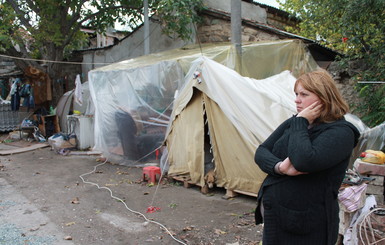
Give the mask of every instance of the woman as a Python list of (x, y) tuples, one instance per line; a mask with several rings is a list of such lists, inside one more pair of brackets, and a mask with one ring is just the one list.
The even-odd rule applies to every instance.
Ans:
[(268, 174), (259, 192), (258, 204), (256, 212), (256, 224), (264, 222), (263, 245), (277, 244), (281, 245), (285, 244), (302, 245), (326, 244), (335, 245), (338, 236), (339, 210), (337, 198), (339, 188), (342, 182), (353, 149), (357, 143), (359, 136), (358, 130), (350, 123), (345, 120), (344, 116), (348, 111), (348, 106), (342, 97), (329, 73), (325, 70), (321, 69), (300, 76), (297, 80), (294, 87), (296, 97), (295, 101), (297, 108), (298, 114), (283, 122), (255, 152), (255, 161), (262, 170)]

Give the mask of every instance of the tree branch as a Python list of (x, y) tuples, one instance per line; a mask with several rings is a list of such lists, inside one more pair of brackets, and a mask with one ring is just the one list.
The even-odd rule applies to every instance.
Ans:
[[(35, 61), (20, 59), (14, 59), (14, 62), (18, 68), (24, 71), (28, 66), (32, 66), (39, 67), (39, 64)], [(21, 55), (20, 56), (20, 52), (19, 52), (12, 46), (5, 50), (5, 53), (10, 56), (17, 57), (27, 57), (29, 56)]]
[(109, 10), (113, 10), (120, 9), (129, 8), (133, 10), (140, 10), (143, 8), (136, 7), (130, 6), (132, 7), (120, 5), (118, 6), (111, 7), (105, 8), (104, 7), (103, 11), (99, 11), (87, 16), (83, 19), (81, 20), (80, 21), (81, 24), (88, 20), (89, 20), (98, 16)]
[(34, 12), (38, 14), (40, 13), (40, 9), (38, 7), (35, 3), (35, 1), (27, 0), (26, 1), (30, 9), (34, 11)]
[[(82, 0), (81, 2), (80, 0), (76, 7), (76, 10), (72, 16), (71, 20), (69, 22), (69, 26), (71, 26), (75, 25), (76, 21), (77, 23), (81, 16), (80, 12), (81, 14), (82, 6), (88, 1), (86, 0)], [(71, 0), (67, 0), (67, 4), (69, 1)]]
[(25, 17), (26, 13), (20, 10), (19, 6), (18, 8), (18, 3), (13, 0), (7, 0), (8, 4), (9, 3), (16, 13), (22, 24), (28, 28), (33, 28), (31, 24), (29, 23), (29, 19), (26, 19)]

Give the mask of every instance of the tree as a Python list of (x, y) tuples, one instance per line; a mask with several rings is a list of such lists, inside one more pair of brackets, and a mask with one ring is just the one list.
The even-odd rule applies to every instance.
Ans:
[[(16, 0), (0, 0), (0, 52), (12, 56), (25, 58), (14, 60), (18, 67), (23, 70), (30, 66), (47, 72), (51, 79), (60, 77), (60, 64), (54, 62), (64, 61), (71, 51), (84, 45), (85, 35), (79, 30), (84, 25), (103, 33), (107, 28), (117, 22), (130, 26), (135, 27), (142, 22), (143, 0)], [(172, 22), (164, 22), (164, 32), (169, 33), (175, 33), (179, 37), (186, 39), (190, 37), (192, 30), (186, 28), (185, 23), (198, 20), (194, 10), (201, 6), (201, 0), (181, 0), (177, 1), (165, 0), (149, 0), (149, 13), (158, 13), (163, 20), (172, 20)], [(40, 63), (33, 59), (48, 60), (47, 68), (43, 68)]]
[[(349, 61), (360, 60), (364, 66), (353, 78), (358, 81), (385, 81), (385, 41), (384, 37), (385, 29), (385, 0), (288, 0), (280, 2), (284, 9), (301, 20), (297, 28), (287, 30), (318, 41), (322, 44), (344, 54), (340, 59), (340, 65), (349, 65)], [(364, 102), (363, 104), (355, 105), (354, 109), (364, 114), (362, 118), (370, 127), (376, 125), (385, 121), (385, 84), (381, 84), (365, 83), (357, 85), (357, 89), (362, 97)]]

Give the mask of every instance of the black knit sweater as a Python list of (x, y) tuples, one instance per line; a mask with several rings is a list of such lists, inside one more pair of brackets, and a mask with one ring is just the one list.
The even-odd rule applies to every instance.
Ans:
[[(275, 130), (265, 142), (258, 147), (255, 154), (255, 161), (262, 170), (268, 174), (261, 188), (259, 195), (259, 202), (263, 196), (264, 206), (266, 201), (273, 218), (265, 219), (265, 230), (269, 227), (278, 227), (276, 231), (269, 234), (280, 233), (273, 237), (268, 235), (269, 231), (265, 234), (264, 245), (275, 244), (334, 244), (338, 234), (338, 203), (337, 199), (338, 191), (344, 177), (352, 151), (357, 143), (360, 134), (352, 124), (343, 119), (330, 123), (317, 124), (308, 129), (309, 123), (305, 118), (294, 116), (283, 123)], [(303, 175), (295, 176), (280, 175), (274, 172), (274, 167), (278, 162), (283, 161), (288, 156), (296, 170), (308, 173)], [(261, 217), (256, 212), (256, 223), (262, 223)], [(275, 226), (268, 226), (268, 222), (278, 223)]]

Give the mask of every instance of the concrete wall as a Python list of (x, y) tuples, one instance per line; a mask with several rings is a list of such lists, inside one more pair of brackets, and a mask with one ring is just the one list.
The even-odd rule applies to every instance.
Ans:
[[(90, 70), (113, 63), (137, 57), (144, 55), (144, 28), (142, 26), (126, 38), (116, 45), (103, 49), (87, 51), (83, 53), (83, 59), (82, 72), (86, 75)], [(189, 41), (184, 41), (180, 39), (175, 39), (162, 34), (161, 24), (150, 20), (149, 28), (150, 26), (150, 53), (155, 53), (163, 51), (182, 47), (188, 44), (195, 43), (195, 40)]]

